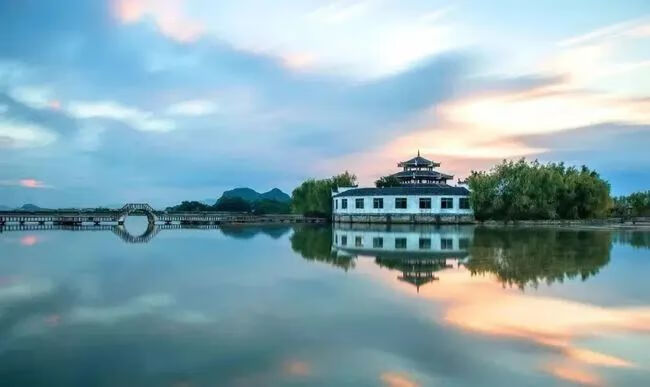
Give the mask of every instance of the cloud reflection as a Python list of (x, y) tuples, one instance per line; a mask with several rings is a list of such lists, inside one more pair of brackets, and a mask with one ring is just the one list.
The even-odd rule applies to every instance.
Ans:
[(407, 375), (402, 373), (392, 372), (385, 372), (380, 375), (380, 379), (384, 386), (389, 387), (416, 387), (420, 385), (414, 381)]
[(617, 356), (598, 352), (576, 346), (575, 341), (582, 338), (600, 336), (611, 333), (650, 333), (650, 307), (621, 308), (617, 307), (604, 307), (546, 296), (537, 296), (510, 289), (505, 289), (494, 275), (473, 276), (468, 269), (461, 267), (438, 272), (441, 281), (420, 287), (418, 294), (414, 288), (396, 280), (391, 272), (379, 268), (367, 260), (359, 260), (356, 268), (379, 279), (395, 289), (413, 296), (423, 297), (444, 305), (442, 320), (446, 323), (462, 329), (485, 335), (509, 337), (529, 341), (558, 353), (563, 362), (541, 365), (544, 371), (564, 380), (591, 385), (601, 385), (601, 379), (586, 366), (600, 366), (620, 368), (637, 367), (634, 362)]

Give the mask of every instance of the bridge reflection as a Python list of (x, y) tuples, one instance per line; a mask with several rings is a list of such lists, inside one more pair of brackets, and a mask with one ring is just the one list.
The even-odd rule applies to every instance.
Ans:
[(0, 226), (0, 233), (6, 232), (27, 231), (48, 231), (59, 230), (70, 231), (103, 232), (110, 231), (126, 243), (133, 244), (138, 244), (149, 243), (161, 230), (196, 229), (219, 229), (219, 225), (192, 225), (192, 226), (177, 224), (162, 224), (160, 225), (148, 223), (147, 228), (141, 235), (132, 235), (125, 226), (120, 224), (116, 225), (71, 225), (49, 224), (12, 224)]

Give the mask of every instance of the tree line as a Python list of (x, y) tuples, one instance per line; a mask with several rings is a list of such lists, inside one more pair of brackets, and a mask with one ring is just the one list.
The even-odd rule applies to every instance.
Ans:
[(264, 199), (251, 202), (239, 197), (222, 197), (214, 203), (216, 204), (210, 205), (196, 201), (184, 201), (179, 205), (165, 208), (167, 211), (176, 212), (211, 212), (215, 211), (222, 212), (239, 212), (252, 213), (257, 215), (274, 214), (286, 214), (291, 212), (291, 208), (290, 203), (286, 203), (268, 199)]
[(292, 200), (291, 204), (293, 212), (307, 216), (330, 217), (332, 213), (332, 190), (341, 187), (346, 187), (355, 186), (357, 181), (357, 177), (347, 171), (343, 173), (327, 179), (315, 180), (317, 179), (309, 179), (304, 182), (292, 192)]
[(467, 181), (471, 192), (470, 200), (475, 216), (479, 220), (519, 220), (580, 219), (599, 218), (607, 216), (612, 206), (609, 183), (601, 178), (597, 172), (585, 166), (579, 168), (566, 166), (562, 163), (541, 164), (536, 160), (531, 162), (521, 159), (517, 161), (504, 161), (487, 171), (472, 171)]
[(650, 216), (650, 190), (646, 191), (638, 192), (625, 196), (621, 196), (613, 198), (613, 202), (612, 215), (619, 217), (626, 217), (630, 216), (634, 217), (639, 216)]

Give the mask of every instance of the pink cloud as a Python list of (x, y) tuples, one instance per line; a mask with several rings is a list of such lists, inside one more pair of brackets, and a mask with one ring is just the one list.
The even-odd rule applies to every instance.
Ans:
[(124, 24), (136, 23), (147, 17), (151, 17), (162, 34), (175, 40), (181, 42), (192, 42), (199, 38), (203, 33), (204, 28), (201, 23), (188, 17), (184, 8), (185, 0), (114, 0), (114, 12), (117, 18)]
[(19, 185), (23, 187), (30, 188), (47, 188), (48, 186), (44, 184), (44, 182), (38, 180), (32, 179), (22, 179), (20, 180), (19, 181)]

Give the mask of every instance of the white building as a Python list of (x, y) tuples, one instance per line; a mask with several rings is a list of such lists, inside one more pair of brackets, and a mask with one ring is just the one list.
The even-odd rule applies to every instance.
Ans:
[(418, 151), (418, 156), (407, 161), (397, 164), (404, 170), (388, 177), (395, 186), (376, 188), (364, 188), (352, 187), (340, 188), (332, 194), (333, 221), (337, 222), (402, 223), (469, 223), (473, 221), (473, 212), (470, 206), (468, 189), (464, 187), (451, 186), (446, 183), (452, 176), (434, 170), (439, 164), (421, 157)]

